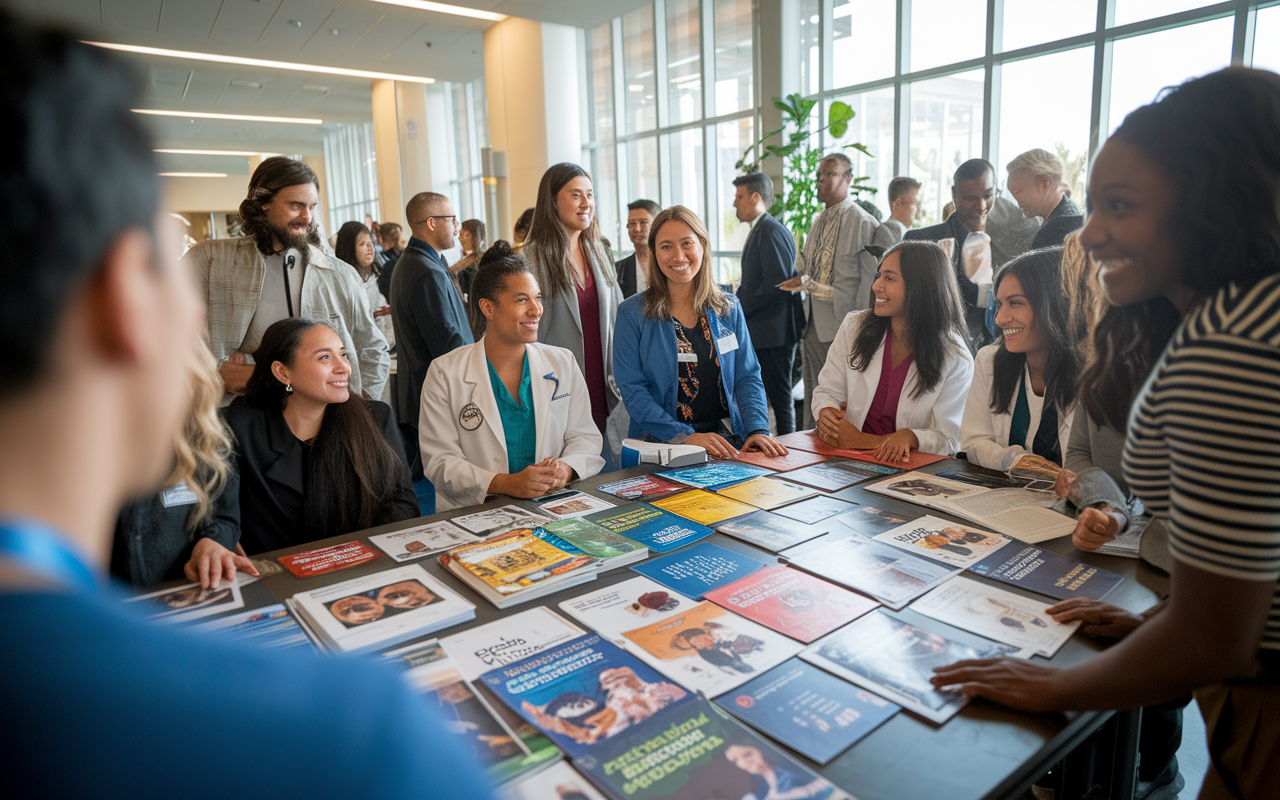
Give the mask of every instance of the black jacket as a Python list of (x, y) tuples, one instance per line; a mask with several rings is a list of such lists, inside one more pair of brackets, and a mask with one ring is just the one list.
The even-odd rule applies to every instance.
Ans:
[(466, 312), (451, 276), (439, 255), (431, 246), (415, 237), (395, 263), (389, 299), (397, 350), (397, 369), (395, 393), (392, 399), (397, 419), (403, 424), (416, 430), (418, 426), (422, 386), (431, 363), (435, 359), (474, 341)]
[(638, 265), (635, 253), (615, 263), (615, 267), (623, 300), (637, 293), (637, 285), (636, 272)]
[(1061, 246), (1067, 235), (1081, 228), (1084, 222), (1084, 218), (1079, 208), (1073, 203), (1069, 197), (1064, 195), (1060, 202), (1046, 218), (1042, 226), (1036, 233), (1032, 242), (1032, 249), (1037, 249)]
[(117, 517), (110, 568), (112, 575), (128, 583), (135, 589), (147, 589), (166, 581), (184, 578), (183, 568), (190, 557), (194, 545), (200, 538), (209, 538), (232, 550), (240, 538), (239, 478), (233, 461), (223, 491), (213, 502), (213, 516), (188, 537), (186, 523), (195, 506), (191, 503), (165, 505), (166, 495), (172, 498), (175, 492), (162, 492), (125, 506)]
[[(241, 541), (247, 553), (252, 554), (304, 544), (324, 536), (306, 528), (304, 511), (308, 493), (317, 487), (308, 487), (303, 443), (291, 432), (281, 410), (268, 410), (237, 400), (224, 410), (225, 418), (237, 441), (237, 461), (240, 475)], [(410, 482), (407, 465), (398, 471), (395, 498), (383, 524), (418, 517), (419, 513), (417, 498)], [(404, 465), (404, 447), (389, 407), (379, 401), (367, 401), (372, 414), (388, 443)]]
[(744, 247), (741, 259), (741, 283), (736, 294), (742, 306), (754, 348), (759, 350), (795, 344), (802, 338), (804, 330), (804, 306), (800, 296), (775, 287), (795, 275), (796, 246), (792, 234), (778, 221), (766, 212), (755, 224)]

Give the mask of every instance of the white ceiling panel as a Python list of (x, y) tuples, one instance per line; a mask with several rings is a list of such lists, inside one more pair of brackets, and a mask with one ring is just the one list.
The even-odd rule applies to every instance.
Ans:
[(221, 0), (164, 0), (159, 23), (159, 32), (164, 33), (191, 36), (208, 37), (212, 31), (222, 6)]
[(216, 103), (219, 108), (227, 110), (240, 109), (247, 111), (252, 103), (263, 87), (263, 83), (255, 81), (233, 80), (226, 84)]
[(284, 0), (258, 42), (266, 51), (277, 53), (273, 56), (264, 55), (259, 57), (286, 60), (296, 60), (298, 51), (312, 38), (339, 4), (336, 0)]
[[(212, 32), (204, 32), (196, 30), (179, 32), (185, 36), (200, 36), (224, 43), (253, 44), (257, 42), (277, 11), (281, 4), (280, 0), (221, 0), (221, 5)], [(207, 0), (212, 4), (216, 4), (219, 0)]]
[(312, 37), (303, 45), (302, 50), (310, 56), (309, 61), (318, 61), (322, 62), (331, 57), (339, 57), (346, 53), (367, 31), (378, 23), (382, 15), (373, 9), (350, 10), (343, 8), (338, 8), (330, 14)]
[(104, 29), (112, 31), (158, 31), (161, 14), (162, 0), (100, 0), (102, 25)]
[[(466, 36), (468, 32), (454, 28), (425, 25), (384, 57), (384, 61), (399, 64), (417, 74), (423, 74), (440, 79), (425, 68), (435, 57), (453, 44)], [(431, 47), (426, 46), (426, 42), (431, 42)]]
[[(379, 61), (385, 59), (405, 41), (419, 37), (420, 32), (426, 28), (420, 21), (410, 20), (400, 16), (387, 14), (381, 16), (377, 23), (364, 32), (350, 47), (347, 52), (350, 56), (371, 61)], [(387, 64), (381, 64), (382, 69), (388, 69)]]

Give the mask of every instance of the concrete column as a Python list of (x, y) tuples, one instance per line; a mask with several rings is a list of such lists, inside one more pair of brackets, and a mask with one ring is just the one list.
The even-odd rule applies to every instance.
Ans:
[[(538, 184), (548, 166), (564, 161), (578, 163), (581, 159), (581, 134), (576, 31), (571, 27), (511, 17), (484, 30), (485, 73), (490, 145), (494, 151), (507, 153), (507, 189), (503, 192), (500, 177), (498, 194), (499, 220), (512, 220), (519, 212), (535, 203)], [(504, 238), (511, 233), (503, 229)]]

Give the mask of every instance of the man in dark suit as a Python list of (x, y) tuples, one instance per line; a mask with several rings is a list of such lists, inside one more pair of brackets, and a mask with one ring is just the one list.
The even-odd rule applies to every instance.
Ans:
[(795, 276), (796, 246), (791, 233), (766, 211), (774, 201), (773, 181), (765, 174), (756, 172), (734, 178), (734, 208), (739, 221), (752, 225), (741, 256), (741, 283), (737, 292), (760, 365), (762, 379), (768, 401), (774, 410), (778, 435), (795, 431), (795, 412), (792, 397), (792, 376), (796, 347), (804, 330), (804, 310), (800, 296), (777, 288), (779, 284)]
[[(996, 200), (995, 172), (993, 165), (983, 159), (972, 159), (961, 164), (953, 175), (952, 198), (957, 210), (941, 224), (906, 231), (904, 240), (938, 241), (952, 239), (951, 258), (964, 304), (971, 349), (976, 349), (993, 341), (985, 323), (985, 306), (978, 307), (979, 285), (967, 277), (962, 260), (964, 244), (970, 233), (985, 232), (989, 215)], [(990, 255), (992, 266), (1000, 266), (1006, 259), (993, 247)]]
[[(422, 385), (433, 360), (474, 341), (463, 304), (439, 252), (454, 246), (458, 220), (450, 200), (437, 192), (422, 192), (410, 199), (405, 209), (412, 235), (402, 255), (397, 259), (392, 279), (391, 308), (397, 347), (397, 375), (392, 400), (403, 437), (413, 479), (418, 488), (425, 481), (418, 441)], [(426, 502), (420, 487), (419, 502)], [(434, 511), (434, 491), (429, 504)]]
[(645, 266), (649, 260), (648, 238), (652, 221), (661, 211), (660, 205), (650, 200), (642, 199), (628, 204), (627, 234), (634, 247), (633, 254), (615, 263), (619, 284), (624, 299), (647, 289), (649, 285)]

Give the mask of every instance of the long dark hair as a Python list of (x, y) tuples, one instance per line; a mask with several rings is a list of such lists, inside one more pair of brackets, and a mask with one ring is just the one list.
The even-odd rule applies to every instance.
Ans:
[[(949, 257), (936, 243), (923, 241), (902, 241), (888, 250), (881, 262), (897, 253), (905, 290), (907, 345), (912, 353), (918, 376), (917, 382), (910, 396), (914, 400), (931, 390), (941, 381), (947, 356), (961, 346), (952, 338), (952, 333), (965, 337), (966, 330), (959, 291)], [(891, 318), (875, 316), (873, 309), (864, 313), (848, 359), (849, 367), (864, 372), (882, 345), (891, 325)]]
[[(367, 401), (353, 393), (346, 402), (330, 404), (325, 411), (320, 431), (312, 443), (306, 479), (308, 490), (303, 522), (319, 539), (396, 521), (390, 513), (397, 488), (408, 481), (407, 469), (399, 456), (394, 452), (371, 414)], [(294, 367), (302, 339), (307, 332), (325, 323), (297, 318), (286, 318), (275, 323), (267, 329), (255, 354), (256, 365), (240, 401), (267, 410), (282, 411), (289, 396), (271, 370), (276, 361), (288, 367)]]
[[(1063, 247), (1056, 247), (1029, 252), (1005, 264), (996, 274), (992, 288), (993, 297), (1003, 279), (1009, 276), (1016, 277), (1033, 312), (1033, 322), (1049, 352), (1045, 373), (1045, 401), (1054, 403), (1061, 414), (1074, 402), (1080, 366), (1078, 351), (1073, 345), (1069, 332), (1068, 301), (1063, 293), (1061, 271)], [(1026, 363), (1026, 354), (1009, 352), (1003, 345), (1003, 332), (996, 337), (1001, 345), (993, 358), (993, 377), (990, 402), (992, 411), (1003, 414), (1009, 411)]]
[[(1164, 228), (1180, 257), (1179, 272), (1181, 284), (1203, 298), (1232, 283), (1244, 287), (1280, 270), (1280, 137), (1280, 76), (1268, 71), (1231, 67), (1182, 84), (1156, 102), (1132, 111), (1112, 136), (1136, 148), (1156, 163), (1178, 191), (1178, 201)], [(1108, 308), (1093, 333), (1092, 357), (1082, 373), (1080, 398), (1091, 417), (1124, 432), (1133, 400), (1181, 320), (1178, 310), (1162, 296), (1122, 308)]]
[(519, 274), (532, 274), (532, 270), (526, 259), (508, 242), (500, 239), (488, 248), (480, 259), (475, 276), (473, 277), (468, 298), (472, 330), (477, 339), (484, 334), (488, 321), (479, 307), (479, 301), (484, 298), (496, 304), (498, 295), (505, 290), (508, 280), (513, 276)]
[[(272, 253), (273, 235), (268, 225), (266, 212), (264, 206), (270, 203), (278, 192), (286, 187), (310, 183), (319, 188), (317, 175), (310, 167), (300, 161), (282, 156), (273, 156), (262, 161), (251, 177), (246, 198), (238, 207), (242, 230), (247, 235), (253, 237), (259, 251), (266, 256)], [(319, 244), (319, 238), (314, 221), (307, 234), (308, 242)]]
[[(557, 201), (559, 191), (574, 178), (585, 177), (590, 181), (591, 177), (583, 168), (575, 164), (564, 162), (549, 167), (541, 178), (530, 228), (523, 246), (536, 256), (531, 261), (535, 277), (549, 299), (574, 289), (569, 262), (569, 234), (559, 218)], [(593, 213), (590, 225), (581, 235), (592, 260), (608, 261), (600, 232), (597, 215)], [(617, 281), (612, 268), (606, 268), (601, 271), (610, 287)]]
[[(369, 235), (372, 242), (372, 234), (368, 227), (357, 221), (350, 221), (343, 224), (338, 232), (334, 251), (337, 258), (353, 267), (359, 272), (356, 253), (356, 245), (358, 238), (361, 233)], [(376, 253), (371, 268), (372, 273), (375, 277), (381, 273)]]

